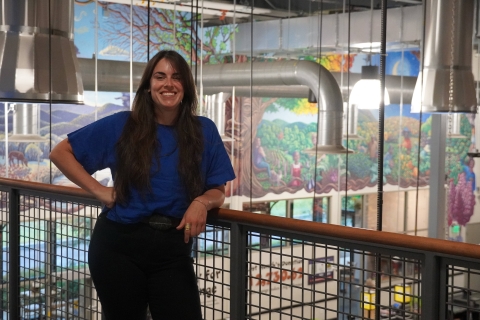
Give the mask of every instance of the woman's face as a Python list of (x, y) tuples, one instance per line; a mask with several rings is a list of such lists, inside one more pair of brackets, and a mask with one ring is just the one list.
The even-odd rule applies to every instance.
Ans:
[(161, 59), (154, 68), (150, 81), (150, 93), (157, 113), (172, 112), (178, 113), (178, 107), (183, 99), (184, 93), (181, 76), (167, 59)]

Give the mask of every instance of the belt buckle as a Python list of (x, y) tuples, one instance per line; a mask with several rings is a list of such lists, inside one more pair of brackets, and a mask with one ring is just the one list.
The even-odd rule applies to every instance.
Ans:
[(168, 217), (156, 214), (154, 214), (149, 217), (148, 222), (149, 226), (150, 226), (155, 229), (160, 230), (167, 230), (172, 228), (173, 226), (171, 219)]

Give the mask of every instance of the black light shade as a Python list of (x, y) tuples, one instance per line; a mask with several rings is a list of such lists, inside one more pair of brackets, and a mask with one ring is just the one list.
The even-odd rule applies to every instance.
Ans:
[(363, 79), (369, 79), (378, 80), (379, 69), (378, 66), (362, 66), (361, 77)]
[(317, 103), (317, 101), (316, 97), (311, 89), (310, 91), (309, 89), (308, 98), (308, 102), (311, 103)]

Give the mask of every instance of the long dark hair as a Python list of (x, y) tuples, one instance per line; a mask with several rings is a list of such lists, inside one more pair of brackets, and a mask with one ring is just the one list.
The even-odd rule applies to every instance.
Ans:
[(181, 179), (187, 191), (189, 200), (192, 200), (203, 192), (203, 180), (200, 167), (204, 145), (201, 124), (196, 115), (198, 105), (195, 84), (190, 67), (183, 57), (175, 51), (166, 50), (159, 52), (147, 63), (134, 99), (131, 113), (116, 146), (118, 164), (114, 184), (116, 195), (116, 201), (121, 204), (127, 204), (132, 186), (143, 194), (151, 191), (150, 178), (150, 173), (152, 162), (156, 163), (157, 171), (161, 165), (159, 157), (161, 146), (156, 138), (157, 126), (153, 100), (149, 91), (151, 78), (156, 65), (161, 59), (167, 59), (181, 77), (181, 81), (184, 89), (184, 96), (179, 107), (179, 112), (174, 124), (179, 152), (179, 160), (177, 169)]

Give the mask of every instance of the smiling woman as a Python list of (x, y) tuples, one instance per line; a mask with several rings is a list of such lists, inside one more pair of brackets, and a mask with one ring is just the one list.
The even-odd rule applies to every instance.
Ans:
[(181, 103), (184, 95), (184, 91), (183, 87), (182, 78), (170, 61), (166, 59), (161, 59), (155, 67), (150, 82), (150, 90), (155, 109), (156, 119), (159, 124), (170, 125), (175, 120), (178, 113), (178, 107)]
[[(205, 230), (207, 211), (222, 205), (225, 197), (225, 183), (235, 178), (232, 166), (215, 124), (207, 118), (196, 116), (197, 106), (196, 90), (189, 64), (175, 51), (161, 51), (148, 62), (136, 93), (131, 112), (120, 112), (99, 120), (70, 134), (51, 151), (50, 159), (71, 181), (91, 193), (106, 205), (95, 226), (89, 249), (89, 269), (107, 319), (146, 319), (147, 304), (154, 319), (202, 319), (198, 289), (191, 257), (192, 239)], [(109, 167), (115, 180), (113, 187), (104, 186), (90, 176), (93, 172)], [(130, 281), (117, 281), (126, 278)]]

